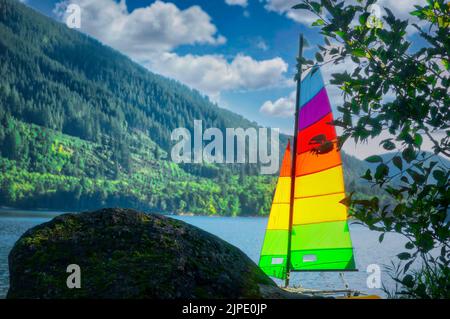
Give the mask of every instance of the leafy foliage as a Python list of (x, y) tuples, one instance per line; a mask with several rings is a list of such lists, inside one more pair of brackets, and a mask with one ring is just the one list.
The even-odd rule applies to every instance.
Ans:
[[(320, 46), (316, 58), (318, 64), (353, 61), (355, 67), (353, 71), (333, 75), (332, 83), (339, 86), (344, 92), (345, 103), (338, 108), (342, 115), (334, 124), (343, 128), (342, 141), (352, 138), (357, 142), (380, 136), (384, 130), (394, 137), (382, 141), (381, 145), (388, 151), (396, 150), (396, 155), (389, 161), (399, 170), (394, 174), (388, 162), (376, 155), (367, 158), (368, 163), (377, 163), (376, 168), (367, 171), (363, 178), (382, 189), (394, 200), (394, 204), (382, 205), (376, 195), (371, 200), (361, 200), (350, 197), (347, 201), (351, 206), (353, 215), (373, 229), (384, 233), (394, 231), (405, 235), (409, 240), (405, 250), (397, 256), (405, 264), (394, 276), (403, 285), (400, 294), (412, 297), (449, 297), (450, 227), (446, 219), (449, 209), (449, 167), (432, 159), (433, 155), (421, 151), (424, 137), (432, 141), (435, 155), (450, 156), (449, 67), (450, 43), (449, 39), (450, 5), (442, 0), (428, 0), (426, 7), (419, 6), (410, 14), (421, 19), (421, 26), (400, 20), (387, 7), (385, 16), (380, 18), (371, 16), (368, 8), (377, 0), (359, 0), (352, 4), (330, 0), (311, 1), (306, 0), (295, 8), (311, 11), (318, 16), (318, 21), (314, 25), (318, 26), (325, 37), (326, 46)], [(426, 42), (426, 46), (414, 51), (408, 38), (408, 28), (415, 28), (421, 38)], [(423, 272), (414, 278), (407, 270), (417, 258), (422, 262)], [(302, 63), (311, 68), (315, 62), (304, 59)], [(389, 183), (396, 178), (401, 179), (398, 184)], [(437, 295), (433, 285), (441, 290)], [(438, 255), (432, 252), (439, 248)]]

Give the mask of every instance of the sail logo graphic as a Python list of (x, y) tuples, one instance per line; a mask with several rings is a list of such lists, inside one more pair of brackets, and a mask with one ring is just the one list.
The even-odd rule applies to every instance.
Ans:
[[(203, 120), (194, 120), (193, 138), (190, 130), (186, 128), (178, 128), (172, 131), (171, 136), (171, 140), (176, 142), (171, 151), (171, 158), (174, 163), (193, 163), (198, 164), (209, 163), (232, 164), (239, 163), (260, 164), (261, 174), (273, 174), (277, 172), (279, 167), (279, 129), (274, 128), (270, 129), (266, 128), (225, 128), (225, 140), (223, 130), (216, 128), (209, 128), (203, 130)], [(270, 141), (269, 138), (269, 129), (270, 131)]]

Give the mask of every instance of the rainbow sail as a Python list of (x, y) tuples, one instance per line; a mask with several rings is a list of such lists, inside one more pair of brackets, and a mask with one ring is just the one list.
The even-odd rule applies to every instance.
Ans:
[[(292, 174), (291, 146), (289, 142), (284, 156), (274, 196), (259, 264), (260, 268), (269, 276), (284, 279), (290, 271), (347, 271), (356, 270), (351, 239), (347, 219), (347, 208), (341, 202), (345, 197), (342, 163), (339, 149), (335, 146), (337, 138), (334, 126), (329, 124), (333, 119), (331, 107), (320, 70), (316, 69), (311, 72), (302, 80), (300, 94), (297, 138), (295, 174)], [(291, 184), (294, 190), (291, 197)], [(289, 268), (286, 263), (290, 260)], [(294, 177), (296, 182), (291, 183)]]

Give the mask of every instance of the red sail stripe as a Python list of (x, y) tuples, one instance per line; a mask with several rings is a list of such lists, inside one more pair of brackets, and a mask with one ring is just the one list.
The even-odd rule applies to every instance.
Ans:
[(328, 124), (333, 121), (333, 116), (331, 112), (316, 123), (315, 124), (304, 129), (299, 132), (297, 140), (297, 154), (305, 152), (310, 151), (315, 148), (317, 148), (320, 144), (313, 140), (313, 138), (321, 136), (328, 141), (335, 141), (337, 136), (336, 135), (335, 126)]

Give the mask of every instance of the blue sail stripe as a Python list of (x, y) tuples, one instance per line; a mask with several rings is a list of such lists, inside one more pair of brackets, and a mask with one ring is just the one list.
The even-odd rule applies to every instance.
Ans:
[(300, 107), (302, 107), (315, 97), (321, 90), (324, 86), (324, 81), (320, 69), (315, 69), (317, 70), (312, 69), (306, 76), (302, 81), (301, 88)]

